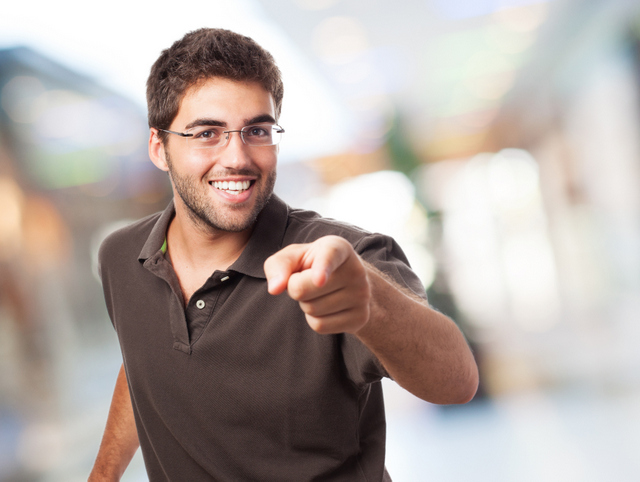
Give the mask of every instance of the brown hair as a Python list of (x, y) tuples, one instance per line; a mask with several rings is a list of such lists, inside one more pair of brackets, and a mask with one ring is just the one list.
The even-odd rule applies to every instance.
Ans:
[[(250, 38), (228, 30), (221, 29), (203, 28), (189, 33), (162, 52), (152, 67), (147, 83), (148, 122), (150, 127), (167, 130), (179, 111), (181, 101), (187, 89), (200, 81), (214, 77), (220, 77), (235, 81), (256, 82), (272, 95), (275, 103), (276, 120), (280, 114), (283, 95), (283, 85), (280, 72), (271, 54)], [(161, 131), (161, 139), (165, 137)]]

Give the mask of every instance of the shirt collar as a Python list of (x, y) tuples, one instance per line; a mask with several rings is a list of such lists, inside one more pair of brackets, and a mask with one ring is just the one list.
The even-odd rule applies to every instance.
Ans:
[(175, 209), (173, 201), (172, 199), (167, 207), (160, 215), (150, 233), (138, 257), (139, 261), (144, 261), (150, 258), (160, 251), (164, 243), (169, 225), (175, 214)]
[[(257, 278), (266, 278), (263, 266), (267, 258), (281, 249), (287, 223), (289, 207), (280, 198), (273, 194), (268, 202), (258, 216), (248, 243), (239, 257), (228, 269)], [(161, 214), (151, 231), (141, 251), (138, 260), (143, 261), (157, 254), (161, 249), (164, 243), (169, 225), (175, 214), (173, 199)]]

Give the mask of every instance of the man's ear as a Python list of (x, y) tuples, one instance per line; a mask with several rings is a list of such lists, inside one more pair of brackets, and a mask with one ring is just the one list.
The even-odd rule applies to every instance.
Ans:
[(149, 143), (148, 147), (149, 153), (149, 157), (156, 167), (163, 171), (168, 172), (169, 168), (166, 161), (165, 148), (163, 143), (160, 137), (157, 129), (151, 127), (150, 132)]

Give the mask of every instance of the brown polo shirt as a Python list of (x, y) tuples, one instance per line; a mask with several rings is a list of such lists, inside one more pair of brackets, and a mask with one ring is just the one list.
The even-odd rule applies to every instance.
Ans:
[(321, 217), (312, 212), (292, 209), (274, 195), (258, 218), (250, 240), (240, 257), (225, 271), (217, 271), (195, 292), (185, 310), (177, 278), (162, 249), (166, 231), (175, 212), (172, 204), (163, 212), (147, 217), (109, 236), (100, 248), (100, 265), (107, 308), (121, 346), (143, 456), (150, 481), (373, 481), (390, 480), (384, 467), (385, 447), (385, 419), (380, 379), (388, 374), (369, 350), (354, 335), (319, 335), (309, 328), (297, 303), (284, 294), (277, 296), (268, 295), (263, 266), (265, 259), (288, 244), (310, 242), (329, 233), (345, 237), (362, 257), (423, 297), (425, 291), (393, 239)]

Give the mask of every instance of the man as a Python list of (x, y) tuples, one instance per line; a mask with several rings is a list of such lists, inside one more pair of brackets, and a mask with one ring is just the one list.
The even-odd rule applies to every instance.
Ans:
[(149, 153), (154, 164), (169, 175), (175, 197), (166, 211), (146, 218), (111, 235), (101, 246), (100, 264), (107, 307), (123, 352), (123, 365), (118, 376), (104, 436), (90, 480), (118, 480), (140, 445), (150, 480), (194, 481), (215, 480), (301, 481), (306, 480), (390, 480), (384, 466), (385, 423), (380, 378), (389, 376), (418, 397), (436, 403), (462, 403), (472, 399), (478, 384), (477, 367), (462, 335), (450, 320), (428, 307), (422, 287), (393, 240), (290, 207), (272, 194), (276, 176), (277, 144), (284, 129), (277, 125), (283, 94), (282, 82), (273, 58), (252, 40), (226, 30), (204, 29), (190, 33), (163, 52), (152, 68), (147, 87), (150, 132)]

